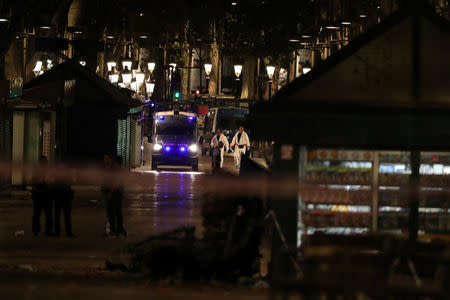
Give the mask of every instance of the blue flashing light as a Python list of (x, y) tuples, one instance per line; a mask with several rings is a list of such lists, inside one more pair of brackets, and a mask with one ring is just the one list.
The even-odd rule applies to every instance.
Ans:
[(180, 148), (181, 153), (182, 152), (186, 152), (186, 148), (187, 147), (183, 146), (181, 147)]
[(166, 152), (167, 152), (171, 151), (171, 147), (169, 146), (165, 146), (165, 148), (164, 148)]
[(194, 117), (192, 116), (190, 116), (188, 117), (189, 121), (193, 121), (194, 119)]
[(158, 120), (164, 120), (165, 118), (165, 117), (161, 115), (162, 116), (157, 117), (160, 119)]
[(156, 105), (153, 103), (150, 104), (152, 108), (153, 107)]

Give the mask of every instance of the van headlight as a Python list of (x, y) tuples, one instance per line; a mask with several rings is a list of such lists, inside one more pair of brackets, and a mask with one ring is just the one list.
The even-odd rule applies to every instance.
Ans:
[(196, 144), (191, 144), (189, 147), (189, 151), (192, 152), (197, 152), (197, 148), (198, 148)]
[(153, 146), (153, 150), (156, 151), (160, 151), (162, 149), (162, 145), (157, 143), (156, 142)]

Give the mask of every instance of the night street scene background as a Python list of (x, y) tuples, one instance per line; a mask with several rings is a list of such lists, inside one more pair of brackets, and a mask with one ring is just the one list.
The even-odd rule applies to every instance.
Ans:
[(450, 8), (448, 0), (93, 0), (0, 0), (0, 299), (345, 299), (450, 299)]

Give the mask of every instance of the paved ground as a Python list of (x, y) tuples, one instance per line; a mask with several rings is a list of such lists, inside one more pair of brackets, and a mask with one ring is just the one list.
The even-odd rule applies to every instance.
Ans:
[(22, 275), (13, 277), (7, 278), (0, 283), (2, 299), (9, 300), (38, 300), (42, 299), (49, 300), (71, 299), (96, 300), (120, 300), (131, 299), (135, 300), (162, 299), (184, 299), (189, 300), (193, 299), (208, 300), (214, 299), (233, 300), (239, 299), (250, 300), (268, 299), (268, 293), (267, 289), (263, 289), (231, 287), (225, 288), (221, 287), (203, 286), (194, 285), (180, 287), (174, 286), (155, 285), (149, 282), (142, 280), (136, 280), (110, 279), (108, 282), (90, 279), (83, 280), (63, 277), (61, 279), (37, 277), (25, 276), (25, 279)]
[[(174, 288), (156, 287), (144, 278), (118, 272), (112, 273), (104, 270), (105, 258), (117, 262), (128, 260), (122, 249), (129, 243), (140, 240), (151, 235), (164, 232), (185, 225), (194, 225), (198, 236), (202, 235), (200, 208), (203, 191), (198, 180), (210, 172), (210, 157), (202, 157), (199, 166), (199, 172), (187, 172), (180, 170), (162, 170), (154, 175), (156, 178), (151, 186), (147, 187), (143, 193), (128, 192), (124, 206), (125, 227), (129, 237), (112, 239), (103, 237), (106, 218), (104, 210), (100, 202), (100, 193), (98, 187), (77, 188), (72, 211), (74, 239), (49, 237), (42, 234), (36, 237), (31, 234), (32, 202), (25, 192), (22, 197), (0, 199), (0, 287), (3, 299), (60, 299), (63, 295), (69, 298), (84, 299), (109, 299), (126, 298), (141, 299), (150, 297), (172, 299), (211, 299), (212, 297), (221, 299), (236, 298), (237, 292), (240, 299), (257, 299), (252, 296), (261, 296), (261, 291), (256, 292), (245, 289), (231, 290), (204, 288)], [(228, 156), (225, 161), (225, 169), (234, 173), (232, 158)], [(149, 173), (150, 169), (146, 166), (135, 171)], [(196, 294), (190, 298), (188, 294)]]
[[(120, 258), (122, 248), (129, 242), (140, 240), (148, 236), (168, 231), (184, 225), (193, 225), (197, 227), (197, 235), (201, 237), (201, 218), (200, 213), (202, 188), (197, 181), (208, 171), (209, 156), (201, 160), (199, 172), (185, 172), (181, 170), (167, 169), (154, 174), (155, 178), (153, 186), (146, 187), (144, 193), (128, 192), (124, 206), (125, 227), (128, 232), (128, 238), (108, 239), (103, 237), (106, 219), (104, 209), (100, 202), (100, 193), (98, 187), (92, 187), (78, 188), (75, 193), (72, 216), (73, 222), (73, 230), (76, 235), (76, 239), (46, 237), (42, 234), (36, 237), (31, 234), (32, 203), (30, 198), (25, 196), (24, 199), (6, 199), (0, 200), (0, 264), (30, 264), (40, 269), (61, 270), (98, 268), (103, 266), (105, 257)], [(136, 171), (146, 172), (150, 169), (146, 166)], [(226, 167), (231, 169), (231, 159), (227, 159)], [(14, 236), (18, 231), (24, 231), (24, 235)], [(45, 220), (42, 215), (42, 227)]]

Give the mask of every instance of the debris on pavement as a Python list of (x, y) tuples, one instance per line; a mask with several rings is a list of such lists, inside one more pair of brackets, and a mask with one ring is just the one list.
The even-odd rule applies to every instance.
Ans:
[(260, 289), (270, 288), (270, 286), (268, 282), (263, 280), (261, 280), (257, 281), (254, 285), (255, 288), (262, 288)]
[(24, 230), (18, 230), (20, 231), (16, 231), (14, 234), (15, 237), (21, 237), (25, 235), (25, 234)]
[(36, 270), (37, 269), (33, 268), (33, 266), (29, 264), (21, 264), (17, 266), (19, 269), (31, 272), (35, 272)]
[(189, 281), (213, 281), (238, 282), (245, 277), (245, 285), (253, 286), (260, 278), (252, 278), (253, 274), (259, 272), (257, 263), (255, 263), (259, 257), (259, 249), (260, 239), (263, 232), (263, 214), (261, 200), (257, 198), (236, 198), (218, 197), (210, 194), (204, 196), (202, 210), (204, 233), (203, 239), (195, 238), (195, 226), (182, 227), (166, 233), (152, 236), (142, 241), (128, 245), (126, 251), (130, 258), (128, 264), (106, 262), (106, 269), (134, 272), (144, 272), (153, 280), (172, 282)]

